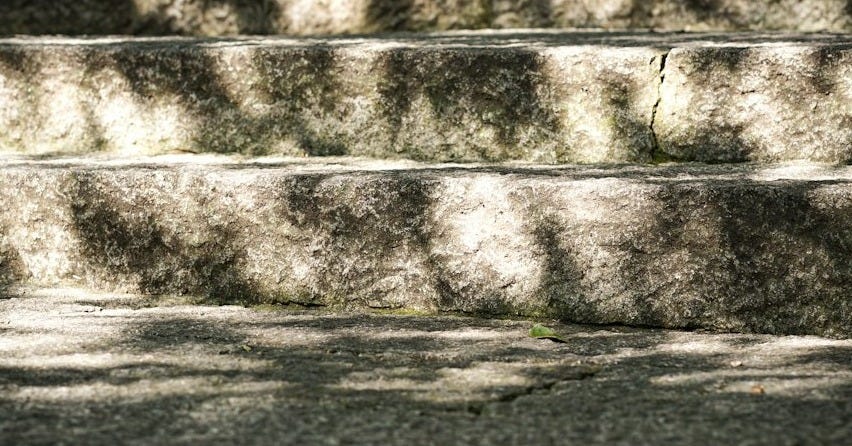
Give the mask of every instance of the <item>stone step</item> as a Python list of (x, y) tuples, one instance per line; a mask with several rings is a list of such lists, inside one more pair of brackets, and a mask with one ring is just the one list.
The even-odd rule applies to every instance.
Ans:
[(156, 38), (16, 38), (0, 40), (0, 151), (36, 154), (64, 154), (96, 151), (134, 155), (181, 151), (300, 155), (351, 155), (439, 161), (493, 161), (516, 160), (550, 163), (645, 162), (671, 159), (715, 162), (807, 160), (840, 163), (852, 161), (852, 40), (844, 35), (590, 33), (534, 32), (476, 32), (345, 39), (230, 38), (226, 39)]
[(786, 0), (764, 1), (730, 0), (521, 0), (260, 0), (194, 1), (157, 0), (53, 0), (49, 2), (26, 0), (4, 0), (0, 5), (0, 32), (11, 34), (130, 34), (161, 35), (178, 34), (211, 36), (245, 34), (345, 34), (390, 31), (416, 31), (520, 27), (568, 27), (616, 29), (649, 28), (660, 30), (759, 30), (852, 31), (852, 7), (848, 0)]
[(6, 159), (0, 168), (0, 266), (7, 295), (20, 285), (72, 286), (111, 291), (190, 294), (221, 302), (277, 302), (345, 308), (366, 307), (556, 317), (565, 321), (848, 337), (852, 332), (849, 292), (852, 288), (852, 168), (809, 164), (620, 166), (444, 165), (342, 158), (239, 160), (209, 156), (180, 156), (137, 160), (44, 160)]
[(180, 299), (161, 299), (54, 289), (32, 291), (20, 298), (0, 300), (0, 404), (3, 445), (106, 445), (125, 444), (249, 444), (253, 446), (363, 444), (390, 446), (432, 445), (453, 446), (553, 445), (567, 443), (587, 445), (640, 444), (722, 444), (777, 445), (844, 445), (852, 434), (852, 341), (806, 336), (698, 333), (655, 329), (567, 325), (541, 320), (561, 336), (563, 343), (529, 337), (532, 321), (367, 312), (333, 312), (290, 308), (181, 305)]

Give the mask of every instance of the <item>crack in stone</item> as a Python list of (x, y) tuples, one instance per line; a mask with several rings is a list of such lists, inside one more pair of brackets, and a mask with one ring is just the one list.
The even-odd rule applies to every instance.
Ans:
[(657, 112), (662, 99), (662, 90), (665, 79), (665, 71), (667, 59), (671, 50), (668, 50), (661, 55), (659, 74), (660, 83), (658, 84), (656, 100), (652, 108), (652, 111), (650, 125), (650, 130), (652, 138), (652, 152), (651, 156), (652, 160), (657, 159), (659, 148), (659, 143), (657, 133), (655, 128)]
[(595, 367), (580, 371), (573, 376), (556, 379), (547, 380), (539, 384), (527, 386), (516, 390), (517, 391), (508, 392), (492, 400), (470, 405), (467, 407), (467, 411), (477, 416), (482, 415), (486, 408), (491, 405), (504, 403), (511, 404), (521, 398), (532, 395), (537, 392), (547, 392), (554, 388), (557, 384), (572, 381), (580, 381), (593, 378), (600, 372), (600, 368)]

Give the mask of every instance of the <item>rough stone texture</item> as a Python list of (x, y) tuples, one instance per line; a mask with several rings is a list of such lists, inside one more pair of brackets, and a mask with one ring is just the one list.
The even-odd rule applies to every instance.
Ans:
[(852, 161), (852, 54), (848, 37), (841, 35), (574, 33), (540, 32), (495, 32), (455, 33), (374, 39), (124, 39), (0, 39), (0, 151), (39, 154), (61, 154), (100, 151), (129, 155), (167, 153), (172, 151), (304, 155), (351, 155), (445, 161), (642, 162), (667, 158), (721, 162), (746, 160), (775, 161), (802, 159), (840, 163)]
[(0, 173), (0, 217), (6, 256), (17, 266), (16, 275), (38, 284), (75, 284), (99, 289), (203, 295), (215, 301), (284, 302), (342, 307), (408, 308), (497, 314), (544, 315), (579, 322), (849, 336), (852, 331), (849, 293), (852, 283), (852, 168), (806, 165), (625, 168), (438, 166), (335, 160), (330, 164), (291, 160), (265, 165), (204, 163), (190, 155), (183, 164), (127, 164), (72, 162), (6, 162)]
[(761, 445), (845, 444), (852, 434), (852, 341), (789, 336), (703, 334), (613, 327), (582, 327), (545, 322), (564, 335), (564, 345), (527, 337), (530, 321), (345, 313), (178, 305), (173, 301), (87, 293), (76, 290), (41, 290), (0, 302), (0, 444), (264, 444), (501, 445), (546, 444), (738, 444)]
[(278, 34), (301, 35), (366, 33), (388, 31), (415, 31), (520, 27), (570, 27), (615, 29), (650, 28), (661, 30), (769, 30), (826, 31), (852, 31), (852, 3), (848, 0), (787, 0), (765, 1), (740, 0), (62, 0), (4, 0), (0, 5), (0, 34), (89, 34), (186, 35), (215, 36), (245, 34)]
[(277, 34), (300, 35), (348, 34), (395, 31), (414, 31), (460, 29), (476, 29), (489, 27), (489, 0), (212, 0), (6, 0), (0, 4), (0, 34), (37, 34), (102, 35), (107, 34), (216, 36), (246, 34)]
[(656, 113), (654, 127), (661, 152), (677, 159), (698, 160), (719, 162), (749, 160), (767, 161), (801, 159), (848, 163), (852, 162), (852, 42), (829, 46), (710, 46), (675, 48), (669, 54), (666, 61), (659, 105)]
[(494, 16), (492, 27), (568, 27), (618, 29), (652, 28), (657, 30), (716, 31), (750, 30), (845, 31), (852, 30), (852, 3), (847, 0), (785, 0), (765, 1), (743, 0), (508, 0), (493, 0)]
[(240, 39), (213, 41), (182, 39), (109, 39), (87, 40), (16, 39), (0, 41), (0, 150), (45, 154), (101, 151), (128, 154), (148, 154), (174, 151), (309, 155), (363, 155), (431, 160), (521, 160), (547, 162), (617, 162), (650, 160), (654, 142), (650, 127), (663, 51), (647, 46), (600, 48), (606, 37), (547, 34), (525, 36), (476, 34), (411, 38), (330, 40)]

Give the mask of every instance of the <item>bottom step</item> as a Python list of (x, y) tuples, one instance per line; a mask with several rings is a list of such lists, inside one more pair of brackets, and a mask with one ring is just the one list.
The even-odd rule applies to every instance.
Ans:
[(0, 281), (7, 289), (21, 283), (83, 286), (101, 290), (204, 295), (217, 302), (282, 302), (343, 307), (372, 307), (556, 317), (567, 321), (849, 337), (852, 332), (852, 167), (777, 165), (621, 167), (437, 165), (347, 159), (239, 161), (233, 159), (172, 157), (125, 162), (81, 160), (38, 161), (6, 159), (0, 166)]
[(652, 329), (565, 325), (542, 321), (561, 336), (563, 343), (529, 337), (532, 322), (507, 319), (398, 315), (381, 312), (341, 312), (181, 305), (180, 299), (161, 300), (64, 290), (35, 290), (24, 298), (0, 300), (0, 443), (6, 445), (67, 444), (71, 445), (172, 444), (328, 445), (343, 444), (409, 445), (710, 444), (782, 445), (843, 445), (852, 435), (852, 340), (832, 340), (818, 337), (694, 333)]

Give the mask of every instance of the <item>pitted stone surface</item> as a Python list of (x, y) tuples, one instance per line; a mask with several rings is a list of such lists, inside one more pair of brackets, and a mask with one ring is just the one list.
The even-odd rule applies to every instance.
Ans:
[(209, 1), (173, 0), (53, 0), (47, 8), (41, 1), (23, 0), (5, 0), (0, 5), (0, 32), (7, 34), (121, 34), (166, 35), (176, 34), (210, 36), (253, 34), (324, 35), (398, 31), (430, 31), (453, 29), (544, 27), (623, 29), (650, 28), (660, 30), (751, 30), (852, 31), (852, 6), (848, 0), (786, 0), (764, 1), (740, 0), (396, 0), (235, 0)]
[(852, 281), (852, 170), (848, 167), (782, 165), (631, 167), (598, 168), (465, 165), (447, 166), (340, 160), (196, 164), (191, 156), (184, 164), (7, 161), (0, 172), (0, 227), (3, 231), (3, 271), (9, 283), (68, 283), (101, 289), (201, 295), (217, 301), (284, 302), (341, 307), (412, 308), (498, 314), (545, 315), (580, 322), (850, 336), (849, 292)]

